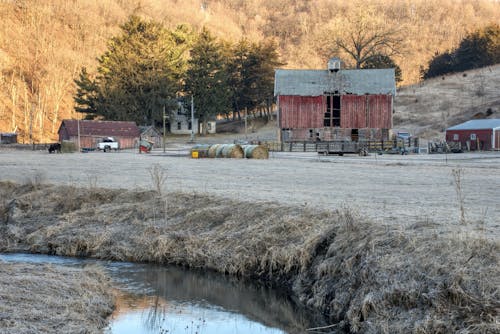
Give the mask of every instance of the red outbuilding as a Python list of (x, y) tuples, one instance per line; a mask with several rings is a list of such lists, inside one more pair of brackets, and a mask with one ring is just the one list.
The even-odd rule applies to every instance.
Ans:
[(71, 141), (75, 143), (77, 147), (83, 149), (87, 148), (91, 149), (95, 149), (98, 143), (103, 141), (104, 138), (108, 137), (112, 137), (119, 142), (119, 146), (121, 149), (132, 148), (136, 147), (140, 136), (140, 131), (135, 122), (123, 121), (105, 121), (83, 120), (63, 120), (58, 131), (59, 141)]
[(481, 119), (477, 120), (471, 120), (446, 129), (446, 141), (449, 143), (460, 143), (461, 148), (464, 150), (500, 150), (500, 119)]
[(396, 90), (394, 69), (356, 69), (346, 70), (340, 69), (340, 59), (332, 58), (328, 63), (328, 67), (324, 70), (294, 70), (278, 69), (275, 73), (275, 86), (274, 93), (277, 98), (278, 108), (278, 124), (284, 141), (293, 140), (350, 140), (354, 141), (363, 140), (389, 140), (392, 124), (393, 102)]

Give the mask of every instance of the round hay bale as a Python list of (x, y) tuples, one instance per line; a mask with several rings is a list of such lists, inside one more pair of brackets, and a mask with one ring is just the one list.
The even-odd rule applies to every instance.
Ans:
[(216, 158), (217, 156), (217, 151), (220, 145), (221, 144), (213, 144), (215, 145), (211, 145), (208, 151), (208, 157), (211, 158)]
[(243, 158), (244, 156), (244, 152), (241, 146), (237, 144), (226, 144), (222, 145), (221, 153), (221, 157), (228, 158)]
[(221, 158), (223, 157), (222, 154), (223, 149), (225, 144), (218, 144), (216, 151), (216, 153), (215, 157), (217, 158)]
[(245, 158), (260, 159), (268, 159), (269, 157), (269, 153), (267, 147), (262, 145), (243, 145), (242, 147), (244, 151)]

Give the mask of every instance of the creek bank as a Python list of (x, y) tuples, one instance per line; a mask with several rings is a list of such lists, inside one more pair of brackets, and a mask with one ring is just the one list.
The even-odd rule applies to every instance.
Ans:
[(2, 334), (55, 333), (83, 333), (88, 334), (101, 333), (107, 323), (107, 317), (112, 313), (114, 300), (111, 293), (110, 283), (99, 269), (91, 267), (83, 268), (73, 268), (55, 265), (17, 264), (0, 261), (0, 326)]
[(465, 330), (488, 333), (498, 331), (497, 319), (500, 306), (496, 278), (500, 277), (498, 240), (471, 233), (470, 227), (462, 231), (460, 225), (441, 225), (428, 219), (405, 228), (367, 221), (352, 208), (344, 207), (335, 210), (323, 211), (305, 206), (290, 206), (269, 202), (248, 202), (224, 199), (197, 193), (171, 193), (161, 196), (151, 191), (114, 190), (91, 187), (83, 188), (27, 183), (22, 185), (0, 181), (0, 252), (22, 251), (71, 256), (82, 256), (121, 261), (166, 263), (213, 270), (223, 273), (254, 279), (290, 289), (304, 305), (318, 310), (328, 316), (338, 329), (364, 333), (373, 332), (445, 332)]

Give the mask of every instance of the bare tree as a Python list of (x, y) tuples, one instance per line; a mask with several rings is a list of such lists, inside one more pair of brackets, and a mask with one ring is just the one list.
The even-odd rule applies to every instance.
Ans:
[[(354, 68), (361, 68), (364, 63), (371, 60), (381, 55), (392, 56), (399, 54), (403, 48), (402, 41), (398, 28), (388, 26), (386, 22), (381, 19), (381, 14), (374, 8), (360, 6), (347, 16), (338, 17), (328, 29), (327, 32), (331, 41), (327, 45), (330, 55), (335, 54), (342, 54), (346, 55), (348, 59), (352, 59)], [(327, 50), (323, 49), (323, 53)]]

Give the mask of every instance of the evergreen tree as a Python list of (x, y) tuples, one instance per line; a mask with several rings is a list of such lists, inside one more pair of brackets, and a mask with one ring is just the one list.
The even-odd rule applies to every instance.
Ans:
[(91, 119), (95, 118), (98, 114), (98, 86), (95, 80), (90, 79), (90, 77), (85, 67), (83, 67), (79, 75), (79, 78), (74, 80), (74, 81), (77, 86), (77, 91), (74, 100), (76, 104), (75, 111), (82, 113), (87, 113), (86, 118)]
[(402, 72), (400, 67), (396, 64), (392, 58), (383, 54), (376, 54), (368, 60), (362, 65), (362, 68), (367, 69), (376, 69), (395, 68), (395, 77), (396, 83), (402, 82)]
[(276, 43), (270, 40), (268, 41), (259, 42), (256, 47), (255, 50), (259, 66), (255, 69), (257, 75), (255, 83), (255, 87), (258, 105), (265, 106), (270, 114), (271, 109), (271, 105), (274, 98), (274, 83), (275, 69), (286, 64), (280, 61)]
[(194, 99), (196, 114), (202, 121), (203, 125), (203, 134), (207, 133), (209, 117), (227, 112), (231, 107), (231, 96), (226, 65), (223, 55), (223, 48), (221, 43), (217, 42), (207, 29), (204, 27), (195, 42), (190, 52), (191, 57), (188, 62), (188, 68), (185, 81), (186, 93), (193, 95)]
[(186, 40), (180, 32), (174, 33), (167, 30), (159, 23), (145, 21), (136, 16), (131, 16), (127, 22), (121, 26), (122, 34), (111, 39), (108, 44), (108, 50), (98, 59), (99, 65), (97, 69), (98, 73), (95, 80), (91, 81), (83, 68), (79, 80), (75, 81), (78, 87), (77, 95), (75, 99), (77, 111), (87, 113), (91, 116), (101, 116), (106, 119), (113, 120), (128, 120), (143, 124), (162, 123), (162, 111), (164, 106), (173, 108), (176, 95), (180, 88), (180, 81), (184, 63), (183, 54), (187, 47)]
[(242, 39), (230, 49), (227, 56), (228, 64), (229, 81), (232, 93), (232, 100), (233, 120), (236, 113), (241, 120), (240, 111), (250, 106), (250, 96), (248, 83), (249, 69), (248, 61), (252, 48), (252, 44), (246, 39)]
[(467, 35), (461, 42), (455, 53), (456, 55), (456, 62), (455, 71), (464, 71), (469, 69), (478, 68), (500, 63), (500, 27), (497, 23), (496, 25), (491, 25)]
[(427, 69), (423, 71), (423, 78), (426, 79), (449, 73), (463, 71), (483, 67), (500, 63), (500, 25), (494, 24), (476, 31), (466, 36), (461, 42), (458, 48), (452, 51), (441, 54), (437, 53), (434, 58), (430, 61)]
[(442, 54), (436, 53), (435, 57), (431, 61), (428, 68), (423, 71), (422, 75), (423, 79), (427, 79), (445, 74), (450, 73), (454, 71), (456, 62), (454, 53), (446, 52)]
[(250, 43), (247, 39), (241, 39), (233, 48), (228, 67), (229, 67), (231, 88), (233, 93), (233, 110), (237, 113), (244, 109), (251, 110), (255, 109), (258, 105), (268, 105), (271, 99), (272, 102), (274, 86), (274, 71), (276, 67), (283, 65), (279, 60), (279, 56), (276, 50), (276, 45), (271, 42)]

